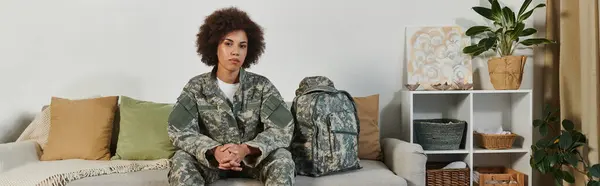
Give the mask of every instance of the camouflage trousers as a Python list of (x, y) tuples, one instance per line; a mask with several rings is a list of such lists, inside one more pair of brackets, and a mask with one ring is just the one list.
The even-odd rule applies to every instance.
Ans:
[(242, 171), (226, 171), (214, 168), (209, 168), (199, 164), (195, 157), (185, 151), (177, 150), (171, 159), (171, 167), (168, 174), (168, 181), (171, 186), (192, 186), (209, 184), (215, 182), (220, 179), (235, 177), (250, 178), (259, 180), (266, 186), (289, 186), (294, 185), (295, 177), (295, 165), (292, 159), (291, 153), (285, 149), (278, 149), (274, 151), (255, 168), (244, 166)]

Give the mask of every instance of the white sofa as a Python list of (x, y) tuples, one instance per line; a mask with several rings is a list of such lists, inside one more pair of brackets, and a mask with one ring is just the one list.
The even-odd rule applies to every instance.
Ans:
[[(361, 160), (360, 164), (363, 168), (359, 170), (335, 174), (316, 178), (303, 176), (297, 176), (295, 185), (302, 186), (335, 186), (339, 185), (350, 186), (382, 186), (386, 185), (395, 186), (424, 186), (426, 177), (426, 168), (427, 156), (425, 155), (421, 146), (417, 144), (411, 144), (407, 142), (392, 138), (385, 138), (381, 140), (383, 156), (383, 161), (365, 160)], [(147, 170), (129, 173), (104, 175), (88, 177), (71, 181), (66, 185), (73, 186), (98, 186), (109, 185), (148, 186), (168, 186), (167, 177), (168, 168), (160, 170)], [(40, 148), (37, 142), (30, 141), (15, 142), (0, 144), (0, 178), (4, 171), (11, 171), (28, 172), (27, 167), (32, 167), (23, 165), (40, 163)], [(219, 181), (213, 185), (234, 185), (238, 186), (247, 185), (262, 185), (258, 181), (250, 179), (228, 179)], [(115, 132), (113, 135), (119, 135)], [(0, 186), (4, 184), (0, 182)]]
[[(420, 145), (411, 144), (397, 139), (387, 138), (382, 140), (382, 149), (384, 153), (384, 157), (383, 162), (370, 160), (363, 160), (360, 162), (364, 169), (316, 178), (301, 176), (297, 176), (296, 181), (296, 185), (300, 186), (309, 185), (322, 186), (343, 185), (348, 186), (355, 185), (359, 186), (372, 185), (376, 185), (381, 186), (386, 185), (403, 186), (407, 185), (416, 186), (425, 186), (425, 164), (427, 159)], [(80, 186), (124, 185), (133, 186), (163, 186), (168, 185), (167, 180), (167, 169), (163, 170), (153, 170), (122, 174), (114, 174), (84, 178), (79, 180), (72, 181), (67, 185)], [(22, 168), (22, 165), (39, 162), (39, 146), (36, 142), (30, 141), (18, 142), (0, 144), (0, 175), (4, 171)], [(228, 179), (217, 182), (215, 185), (262, 185), (254, 180), (246, 179)]]

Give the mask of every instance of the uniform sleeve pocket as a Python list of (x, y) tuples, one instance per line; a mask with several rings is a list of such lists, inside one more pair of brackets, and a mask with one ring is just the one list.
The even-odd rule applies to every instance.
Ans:
[(168, 120), (170, 124), (180, 129), (184, 128), (189, 125), (192, 120), (194, 119), (195, 115), (193, 115), (186, 109), (184, 104), (176, 104), (173, 109), (169, 116)]
[(270, 96), (265, 102), (261, 109), (261, 114), (267, 118), (269, 120), (270, 120), (278, 126), (280, 127), (284, 127), (292, 120), (292, 116), (290, 111), (282, 104), (283, 102), (284, 101), (280, 100), (273, 96)]
[(178, 98), (178, 104), (183, 105), (188, 112), (193, 113), (196, 111), (196, 105), (194, 100), (191, 99), (189, 95), (183, 94)]

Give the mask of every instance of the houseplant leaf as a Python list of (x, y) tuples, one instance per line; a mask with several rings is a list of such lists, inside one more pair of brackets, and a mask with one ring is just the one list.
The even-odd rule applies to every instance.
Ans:
[(544, 148), (547, 147), (550, 142), (549, 140), (545, 139), (540, 139), (536, 144), (536, 146), (540, 148)]
[(513, 27), (515, 25), (516, 21), (515, 15), (513, 11), (508, 7), (504, 7), (502, 10), (503, 17), (507, 27)]
[(533, 28), (529, 28), (525, 29), (521, 32), (519, 36), (522, 37), (529, 36), (533, 34), (537, 33), (537, 30)]
[(540, 119), (535, 119), (533, 122), (534, 127), (538, 127), (543, 124), (545, 124), (543, 123), (545, 122)]
[(538, 8), (545, 7), (545, 5), (546, 4), (543, 3), (539, 4), (535, 7), (529, 11), (519, 16), (518, 21), (519, 22), (523, 22), (521, 21), (525, 20), (530, 17), (535, 9)]
[(600, 182), (595, 180), (590, 180), (592, 181), (588, 182), (587, 186), (600, 186)]
[(554, 176), (556, 183), (555, 181), (556, 185), (562, 185), (562, 181), (564, 178), (563, 172), (560, 170), (553, 170), (552, 172), (553, 178)]
[(569, 183), (574, 183), (575, 181), (573, 176), (570, 172), (564, 171), (562, 171), (563, 177), (563, 179)]
[(539, 131), (542, 136), (546, 136), (548, 133), (548, 128), (547, 124), (544, 124), (540, 126)]
[(482, 16), (490, 20), (495, 21), (496, 21), (492, 15), (492, 13), (491, 9), (483, 7), (473, 7), (472, 9), (477, 13)]
[(518, 16), (521, 16), (523, 14), (530, 4), (531, 4), (532, 0), (525, 0), (522, 5), (518, 13)]
[(478, 44), (479, 46), (483, 46), (483, 49), (486, 51), (492, 48), (496, 42), (497, 38), (495, 37), (491, 37), (489, 38), (485, 38), (480, 40)]
[(492, 9), (491, 7), (492, 16), (496, 21), (500, 21), (502, 17), (502, 10), (498, 1), (497, 0), (493, 0), (491, 1)]
[(513, 30), (510, 30), (506, 32), (506, 35), (510, 36), (510, 39), (513, 40), (517, 40), (519, 36), (523, 30), (525, 26), (523, 23), (518, 23)]
[(469, 54), (473, 56), (477, 56), (486, 51), (490, 49), (488, 48), (486, 48), (485, 45), (473, 44), (475, 45), (468, 46), (464, 48), (463, 49), (463, 53)]
[(469, 28), (466, 32), (465, 34), (468, 36), (472, 36), (482, 33), (486, 31), (491, 31), (491, 28), (490, 28), (486, 26), (476, 26)]
[(596, 164), (589, 168), (589, 172), (593, 177), (600, 178), (600, 165)]
[(484, 47), (480, 47), (479, 50), (478, 50), (472, 54), (475, 56), (477, 56), (485, 52), (486, 51)]
[(550, 163), (551, 168), (552, 167), (558, 163), (559, 163), (559, 156), (555, 154), (551, 155), (550, 155), (547, 157)]
[(541, 167), (540, 165), (541, 170), (540, 171), (544, 174), (548, 173), (548, 172), (552, 171), (552, 167), (550, 166), (550, 162), (546, 159), (541, 162)]
[(563, 149), (569, 149), (574, 142), (573, 143), (573, 139), (570, 133), (568, 132), (563, 132), (560, 138), (559, 139), (559, 147)]
[(558, 186), (563, 186), (563, 183), (561, 178), (559, 178), (555, 177), (555, 185)]
[(572, 121), (568, 120), (567, 121), (566, 119), (562, 121), (563, 128), (568, 131), (572, 131), (574, 129), (574, 125)]
[(573, 147), (576, 148), (578, 148), (587, 145), (585, 143), (579, 142), (575, 142)]
[(578, 159), (576, 155), (571, 153), (567, 153), (569, 154), (565, 154), (564, 157), (563, 157), (566, 162), (575, 167), (577, 167), (578, 161)]
[(531, 39), (527, 39), (520, 42), (522, 44), (526, 46), (537, 45), (542, 44), (546, 44), (553, 43), (553, 42), (547, 39), (541, 38), (535, 38)]
[(542, 149), (535, 151), (534, 156), (535, 163), (539, 163), (541, 162), (547, 157), (547, 153)]
[(587, 143), (587, 139), (586, 136), (581, 133), (577, 131), (573, 131), (573, 134), (572, 134), (574, 138), (575, 140), (576, 138), (576, 142)]
[(481, 48), (483, 48), (476, 44), (468, 46), (464, 48), (463, 49), (463, 53), (471, 54), (477, 52)]

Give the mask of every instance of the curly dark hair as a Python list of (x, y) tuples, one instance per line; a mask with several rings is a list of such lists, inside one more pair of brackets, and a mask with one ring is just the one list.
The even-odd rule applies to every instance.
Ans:
[(201, 57), (202, 62), (209, 66), (216, 66), (218, 63), (217, 51), (218, 45), (226, 34), (232, 31), (239, 30), (244, 30), (248, 38), (247, 55), (241, 68), (247, 68), (256, 63), (264, 51), (265, 45), (262, 28), (257, 24), (251, 20), (247, 13), (234, 7), (229, 7), (217, 10), (206, 18), (198, 33), (196, 42), (197, 52)]

